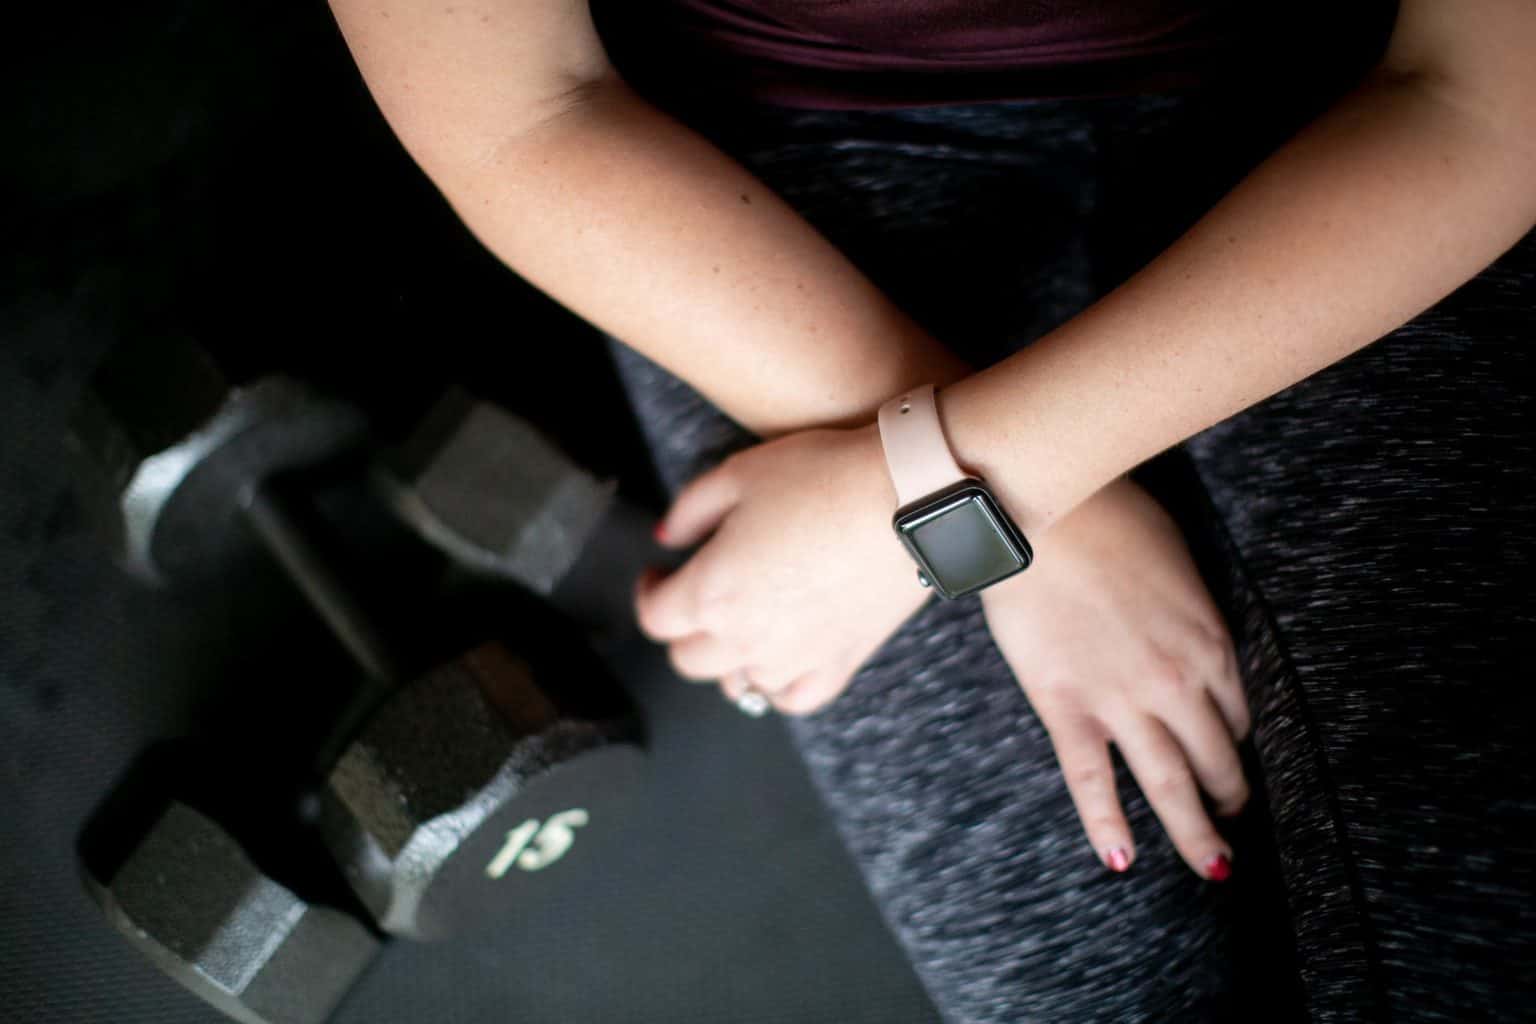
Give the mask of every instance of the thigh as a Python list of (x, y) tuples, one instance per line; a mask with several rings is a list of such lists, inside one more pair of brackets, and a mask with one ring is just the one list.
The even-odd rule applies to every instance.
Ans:
[[(1314, 998), (1347, 990), (1375, 1000), (1391, 1020), (1498, 1019), (1536, 1000), (1536, 768), (1528, 735), (1536, 700), (1524, 675), (1536, 621), (1536, 349), (1536, 234), (1450, 297), (1387, 338), (1189, 441), (1189, 449), (1275, 625), (1286, 685), (1251, 693), (1287, 883), (1295, 895), (1305, 970)], [(1325, 955), (1342, 929), (1353, 933), (1351, 956)]]
[(1221, 890), (1195, 878), (1179, 860), (1121, 766), (1119, 791), (1139, 846), (1136, 867), (1124, 877), (1105, 871), (1086, 841), (1046, 734), (988, 636), (977, 602), (934, 602), (887, 643), (839, 700), (818, 714), (790, 723), (793, 733), (876, 899), (949, 1021), (1200, 1020), (1214, 1014), (1228, 980)]

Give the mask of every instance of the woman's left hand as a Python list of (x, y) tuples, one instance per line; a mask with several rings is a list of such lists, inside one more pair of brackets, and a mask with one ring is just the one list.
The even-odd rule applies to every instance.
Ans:
[(1231, 637), (1175, 522), (1152, 496), (1123, 476), (1074, 509), (1037, 542), (1039, 558), (1023, 573), (983, 592), (982, 603), (993, 637), (1050, 736), (1069, 791), (1093, 848), (1110, 868), (1123, 871), (1134, 859), (1134, 842), (1119, 800), (1109, 744), (1117, 747), (1177, 849), (1196, 873), (1213, 880), (1227, 877), (1232, 854), (1201, 798), (1208, 795), (1217, 814), (1236, 814), (1249, 796), (1237, 746), (1248, 732), (1250, 720)]
[(667, 576), (649, 570), (637, 583), (635, 596), (638, 624), (652, 638), (667, 645), (672, 666), (687, 679), (719, 681), (733, 700), (750, 684), (781, 711), (802, 714), (819, 709), (839, 694), (862, 663), (930, 596), (916, 581), (912, 563), (893, 535), (890, 521), (895, 499), (874, 425), (851, 430), (809, 430), (776, 439), (735, 454), (689, 483), (677, 497), (658, 530), (658, 541), (679, 548), (704, 542), (685, 564)]

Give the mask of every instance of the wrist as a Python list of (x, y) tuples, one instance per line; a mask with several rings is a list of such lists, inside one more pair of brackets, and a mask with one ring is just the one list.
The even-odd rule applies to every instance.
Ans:
[(877, 438), (889, 483), (884, 489), (886, 507), (897, 510), (892, 522), (900, 542), (917, 564), (919, 580), (947, 599), (982, 592), (1017, 575), (1033, 561), (1029, 535), (1039, 536), (1054, 526), (1068, 534), (1080, 527), (1091, 531), (1099, 505), (1112, 509), (1124, 502), (1115, 495), (1123, 488), (1138, 489), (1123, 475), (1112, 478), (1094, 494), (1062, 499), (1072, 492), (1057, 479), (1039, 473), (1033, 486), (1014, 467), (1031, 463), (997, 460), (1003, 472), (979, 467), (975, 458), (958, 459), (947, 435), (958, 417), (943, 407), (958, 402), (940, 403), (935, 388), (926, 385), (907, 389), (882, 404), (874, 431), (865, 426), (859, 433), (865, 467), (872, 463)]
[(1115, 474), (1108, 474), (1095, 481), (1095, 470), (1084, 462), (1081, 449), (1070, 442), (1079, 433), (1059, 427), (1053, 418), (1057, 413), (1047, 401), (1034, 402), (996, 393), (985, 376), (978, 373), (947, 387), (936, 397), (940, 421), (954, 457), (965, 470), (985, 480), (1026, 536), (1043, 535)]
[[(832, 389), (841, 396), (842, 408), (816, 422), (773, 432), (782, 433), (814, 427), (857, 430), (867, 426), (874, 430), (873, 421), (880, 406), (894, 394), (920, 384), (931, 383), (936, 387), (943, 387), (963, 379), (974, 371), (966, 362), (925, 334), (917, 331), (914, 337), (898, 342), (880, 354), (877, 366), (864, 369), (856, 373), (839, 374)], [(853, 389), (848, 388), (847, 382), (850, 378), (859, 382)], [(874, 435), (878, 451), (878, 432)]]
[(877, 417), (878, 433), (897, 508), (891, 522), (900, 543), (915, 564), (917, 580), (943, 598), (950, 600), (977, 593), (1026, 569), (1033, 558), (1030, 542), (986, 481), (958, 464), (945, 438), (932, 386), (926, 384), (903, 391), (882, 404)]
[[(857, 503), (855, 518), (847, 524), (858, 538), (872, 537), (874, 550), (880, 552), (879, 575), (901, 586), (912, 585), (913, 564), (892, 529), (893, 515), (898, 505), (898, 494), (891, 479), (877, 423), (872, 422), (846, 431), (851, 464), (851, 476)], [(865, 542), (861, 539), (850, 548), (861, 548)], [(914, 594), (925, 593), (914, 585)]]
[(887, 465), (877, 423), (872, 421), (846, 430), (859, 484), (859, 493), (867, 497), (874, 506), (880, 510), (888, 533), (890, 515), (895, 510), (898, 498)]

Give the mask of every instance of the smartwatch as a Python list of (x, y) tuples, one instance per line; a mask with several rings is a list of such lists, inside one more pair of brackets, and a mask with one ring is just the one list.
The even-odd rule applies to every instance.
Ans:
[(932, 385), (925, 385), (900, 394), (883, 405), (878, 413), (878, 426), (888, 469), (897, 493), (898, 507), (892, 520), (896, 534), (917, 565), (919, 582), (947, 600), (974, 593), (1024, 570), (1032, 561), (1032, 548), (983, 480), (960, 469), (943, 435)]

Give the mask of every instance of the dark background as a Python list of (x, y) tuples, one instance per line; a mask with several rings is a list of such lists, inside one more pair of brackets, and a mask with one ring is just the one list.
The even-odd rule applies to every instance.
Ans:
[[(85, 378), (114, 344), (176, 332), (197, 339), (240, 376), (283, 369), (363, 404), (386, 439), (398, 437), (445, 387), (460, 382), (540, 423), (591, 469), (618, 478), (628, 498), (656, 510), (661, 498), (599, 338), (487, 256), (398, 147), (365, 92), (324, 5), (224, 5), (154, 2), (92, 10), (51, 5), (12, 15), (0, 49), (0, 221), (5, 237), (0, 293), (0, 1000), (3, 1020), (213, 1021), (220, 1017), (163, 976), (109, 928), (78, 882), (73, 845), (82, 821), (149, 741), (179, 735), (226, 735), (241, 722), (247, 767), (259, 765), (327, 712), (313, 694), (316, 677), (348, 677), (342, 656), (272, 572), (245, 572), (236, 586), (151, 594), (121, 575), (92, 531), (64, 437)], [(432, 947), (393, 942), (342, 1008), (338, 1020), (920, 1022), (936, 1019), (850, 866), (778, 722), (746, 720), (709, 691), (673, 679), (659, 653), (632, 635), (607, 650), (609, 664), (644, 709), (651, 766), (627, 834), (605, 847), (601, 868), (552, 886), (541, 901), (488, 934)]]

